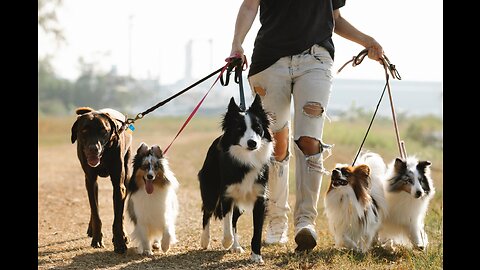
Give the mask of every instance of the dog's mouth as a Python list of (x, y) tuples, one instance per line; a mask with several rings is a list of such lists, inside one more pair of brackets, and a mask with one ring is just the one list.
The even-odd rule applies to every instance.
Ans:
[(147, 193), (148, 194), (152, 194), (154, 190), (153, 179), (149, 180), (144, 178), (145, 185), (145, 189)]
[(333, 187), (345, 186), (348, 185), (348, 182), (345, 177), (344, 177), (339, 169), (334, 169), (332, 172), (331, 182)]
[(87, 154), (87, 162), (89, 166), (93, 167), (97, 167), (100, 163), (101, 155), (99, 154)]
[(338, 178), (339, 179), (334, 179), (330, 180), (332, 181), (332, 186), (335, 187), (344, 186), (348, 185), (348, 181), (344, 179)]

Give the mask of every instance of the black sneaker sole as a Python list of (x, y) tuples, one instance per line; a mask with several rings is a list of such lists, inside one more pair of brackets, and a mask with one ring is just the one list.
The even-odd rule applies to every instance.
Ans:
[(317, 243), (315, 239), (308, 229), (304, 228), (305, 229), (300, 230), (295, 237), (295, 241), (297, 244), (297, 246), (295, 250), (297, 252), (310, 251), (315, 247)]

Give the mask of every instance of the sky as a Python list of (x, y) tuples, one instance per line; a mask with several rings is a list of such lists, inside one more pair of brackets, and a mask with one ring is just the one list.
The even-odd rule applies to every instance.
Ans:
[[(54, 54), (52, 61), (55, 70), (61, 77), (74, 80), (79, 76), (78, 57), (83, 57), (86, 61), (95, 63), (100, 71), (109, 71), (114, 65), (119, 75), (131, 74), (138, 79), (150, 78), (159, 80), (161, 84), (174, 83), (184, 77), (186, 44), (192, 40), (192, 57), (191, 71), (194, 78), (202, 78), (225, 64), (225, 59), (230, 53), (236, 17), (242, 0), (177, 0), (171, 1), (149, 0), (63, 0), (63, 4), (57, 9), (57, 16), (67, 43), (58, 45), (39, 28), (38, 33), (38, 50), (39, 58), (47, 54)], [(348, 2), (340, 9), (342, 16), (359, 30), (375, 38), (383, 47), (385, 54), (396, 67), (404, 81), (443, 81), (443, 2), (438, 0), (357, 0)], [(346, 68), (334, 76), (341, 79), (361, 79), (384, 80), (384, 69), (378, 62), (366, 58), (360, 66)], [(343, 64), (361, 51), (363, 47), (334, 34), (333, 39), (336, 48), (334, 67), (335, 72)], [(258, 15), (243, 44), (245, 54), (250, 61), (255, 37), (260, 26)]]

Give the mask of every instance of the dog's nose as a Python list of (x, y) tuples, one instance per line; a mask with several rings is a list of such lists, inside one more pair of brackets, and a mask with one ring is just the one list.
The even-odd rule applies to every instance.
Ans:
[(151, 174), (147, 174), (147, 178), (148, 180), (152, 180), (154, 177), (155, 176)]
[(418, 190), (417, 189), (415, 196), (417, 198), (419, 198), (422, 194), (422, 192)]
[(247, 143), (248, 147), (251, 148), (256, 148), (257, 144), (257, 142), (253, 140), (248, 140)]

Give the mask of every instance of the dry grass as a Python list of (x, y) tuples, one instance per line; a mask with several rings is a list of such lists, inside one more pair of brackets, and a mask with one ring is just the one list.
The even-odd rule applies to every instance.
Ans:
[[(105, 249), (95, 249), (90, 246), (90, 239), (86, 234), (89, 218), (88, 199), (84, 184), (84, 177), (76, 156), (76, 146), (70, 143), (70, 129), (75, 117), (39, 119), (38, 172), (38, 257), (39, 269), (256, 269), (443, 269), (443, 198), (442, 194), (443, 172), (441, 166), (436, 166), (433, 172), (437, 193), (428, 213), (426, 229), (431, 244), (427, 252), (402, 250), (390, 255), (380, 248), (375, 248), (365, 255), (333, 249), (333, 237), (328, 232), (326, 218), (323, 214), (323, 197), (328, 179), (323, 181), (322, 194), (319, 204), (319, 215), (316, 226), (319, 237), (319, 245), (310, 254), (297, 254), (293, 252), (295, 245), (293, 238), (292, 212), (289, 216), (289, 241), (285, 247), (271, 246), (264, 246), (262, 252), (265, 262), (265, 266), (258, 266), (249, 262), (252, 216), (248, 212), (240, 218), (238, 223), (241, 243), (246, 250), (246, 254), (230, 254), (221, 247), (222, 227), (220, 221), (213, 221), (211, 228), (212, 243), (210, 249), (205, 251), (200, 249), (201, 221), (201, 202), (196, 175), (202, 163), (206, 152), (211, 142), (219, 133), (219, 118), (208, 118), (196, 117), (177, 139), (168, 153), (171, 166), (181, 184), (178, 194), (180, 203), (180, 211), (176, 229), (179, 242), (166, 254), (157, 251), (153, 257), (136, 256), (131, 246), (125, 255), (114, 254), (113, 249), (111, 228), (113, 220), (112, 189), (109, 178), (99, 178), (99, 199), (100, 215), (102, 219)], [(134, 135), (134, 149), (143, 141), (149, 144), (158, 144), (164, 149), (176, 133), (185, 118), (146, 118), (136, 124)], [(328, 169), (338, 162), (350, 162), (357, 147), (339, 144), (337, 139), (331, 138), (336, 144), (333, 155), (325, 162)], [(292, 177), (289, 200), (292, 208), (294, 204), (294, 182)], [(326, 125), (326, 137), (329, 129), (333, 129), (336, 125)], [(433, 164), (441, 164), (441, 160), (433, 160)], [(366, 127), (362, 127), (357, 131), (362, 133)], [(376, 149), (382, 154), (381, 149)]]

